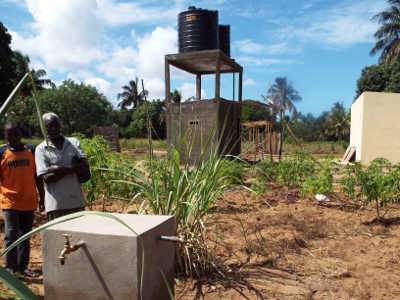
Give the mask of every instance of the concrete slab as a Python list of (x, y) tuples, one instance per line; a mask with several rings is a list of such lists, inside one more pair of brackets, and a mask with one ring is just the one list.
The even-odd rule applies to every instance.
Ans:
[[(158, 240), (159, 235), (176, 235), (176, 230), (173, 216), (161, 216), (122, 214), (114, 214), (134, 229), (139, 235), (134, 234), (122, 225), (114, 220), (98, 216), (86, 216), (56, 225), (42, 232), (43, 267), (45, 295), (45, 300), (110, 299), (116, 300), (135, 299), (170, 299), (167, 286), (162, 276), (164, 274), (172, 291), (174, 282), (174, 261), (175, 249), (173, 243)], [(85, 242), (85, 246), (67, 255), (65, 264), (61, 265), (58, 257), (63, 247), (64, 241), (62, 234), (70, 234), (72, 243), (82, 240)], [(143, 298), (139, 296), (142, 290)], [(141, 281), (143, 264), (143, 277)]]

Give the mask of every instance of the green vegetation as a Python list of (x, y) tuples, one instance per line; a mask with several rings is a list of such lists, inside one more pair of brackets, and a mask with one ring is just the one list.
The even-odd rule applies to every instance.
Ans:
[[(41, 110), (44, 112), (52, 111), (59, 115), (63, 123), (63, 130), (64, 134), (69, 135), (74, 132), (79, 132), (85, 134), (91, 134), (93, 126), (111, 124), (111, 118), (112, 106), (103, 95), (98, 92), (96, 88), (82, 84), (77, 84), (70, 80), (66, 80), (58, 87), (40, 91), (36, 97), (40, 104)], [(28, 136), (36, 135), (40, 134), (39, 128), (37, 120), (35, 104), (32, 98), (28, 98), (23, 101), (16, 101), (10, 109), (10, 116), (9, 118), (20, 122), (23, 129)]]
[(287, 123), (286, 118), (286, 111), (290, 113), (296, 111), (294, 103), (302, 99), (298, 92), (293, 88), (292, 84), (288, 82), (286, 77), (277, 77), (274, 82), (270, 87), (266, 96), (261, 95), (267, 103), (271, 106), (272, 114), (272, 120), (275, 121), (278, 114), (279, 118), (280, 124), (279, 130), (279, 134), (280, 134), (278, 151), (279, 159), (280, 160), (282, 154), (283, 148), (284, 134), (286, 127)]
[(400, 63), (397, 61), (390, 63), (383, 63), (375, 65), (368, 66), (364, 68), (361, 72), (361, 76), (357, 82), (357, 87), (355, 99), (365, 91), (378, 92), (400, 92)]
[[(122, 150), (137, 149), (148, 149), (148, 140), (144, 138), (133, 138), (125, 139), (127, 138), (123, 138), (121, 139), (120, 140), (120, 145)], [(166, 140), (152, 140), (153, 148), (159, 150), (165, 150), (167, 149), (167, 145)]]
[(91, 167), (91, 179), (83, 185), (89, 207), (96, 200), (102, 200), (104, 205), (105, 199), (111, 199), (115, 198), (128, 201), (132, 198), (136, 191), (132, 186), (122, 185), (115, 183), (114, 180), (118, 180), (123, 176), (127, 176), (133, 173), (137, 174), (140, 172), (135, 169), (135, 162), (122, 154), (110, 152), (108, 143), (102, 136), (96, 136), (92, 139), (85, 138), (81, 136), (80, 139), (81, 144), (87, 155), (89, 164)]
[[(385, 215), (389, 204), (398, 203), (400, 202), (400, 164), (391, 164), (388, 160), (381, 158), (377, 158), (367, 167), (357, 164), (347, 167), (345, 175), (341, 181), (342, 187), (342, 191), (346, 193), (351, 201), (359, 200), (363, 201), (367, 204), (374, 203), (378, 220), (381, 221)], [(382, 214), (382, 210), (386, 211)]]
[(137, 108), (143, 104), (148, 93), (148, 91), (147, 90), (140, 92), (138, 91), (140, 90), (139, 85), (138, 78), (135, 79), (137, 80), (131, 80), (128, 85), (122, 86), (123, 92), (118, 94), (118, 99), (122, 100), (120, 101), (118, 105), (123, 110), (130, 106), (133, 106), (133, 108)]
[(400, 51), (399, 44), (400, 40), (399, 36), (400, 26), (400, 0), (386, 0), (391, 7), (386, 10), (375, 15), (371, 20), (376, 21), (381, 25), (378, 29), (375, 34), (376, 42), (375, 46), (371, 49), (370, 54), (374, 56), (377, 52), (382, 51), (378, 61), (383, 62), (390, 63), (394, 61), (398, 61), (400, 57)]

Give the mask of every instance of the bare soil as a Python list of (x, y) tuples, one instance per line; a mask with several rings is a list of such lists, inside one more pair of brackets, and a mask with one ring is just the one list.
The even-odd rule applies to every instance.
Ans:
[[(199, 280), (176, 280), (175, 292), (177, 299), (387, 299), (400, 299), (400, 206), (392, 206), (386, 218), (388, 223), (369, 222), (375, 218), (375, 210), (371, 207), (361, 207), (338, 196), (325, 203), (321, 203), (313, 199), (301, 199), (297, 192), (270, 185), (268, 191), (259, 196), (240, 188), (233, 189), (227, 192), (212, 209), (206, 223), (208, 241), (210, 248), (216, 256), (229, 270), (223, 277), (211, 275)], [(31, 268), (40, 270), (42, 264), (40, 237), (36, 235), (32, 240)], [(128, 207), (121, 201), (107, 201), (105, 209), (111, 212), (135, 212), (134, 207)], [(35, 293), (43, 296), (42, 276), (38, 279), (26, 279), (25, 281)], [(45, 222), (44, 214), (37, 213), (35, 226)], [(103, 204), (99, 203), (92, 208), (100, 210)]]

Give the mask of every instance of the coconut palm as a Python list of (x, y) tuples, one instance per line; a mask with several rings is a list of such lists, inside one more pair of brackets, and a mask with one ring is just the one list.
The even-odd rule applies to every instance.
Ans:
[(278, 154), (280, 160), (282, 152), (282, 147), (284, 135), (285, 111), (292, 112), (296, 111), (294, 103), (302, 99), (298, 93), (293, 87), (291, 83), (288, 83), (286, 77), (277, 77), (273, 83), (268, 90), (268, 96), (262, 96), (265, 100), (269, 102), (272, 109), (273, 115), (273, 119), (278, 114), (281, 125), (280, 127), (280, 131), (279, 150)]
[[(38, 90), (42, 90), (46, 87), (54, 88), (56, 86), (50, 79), (44, 78), (47, 74), (44, 69), (35, 70), (29, 68), (30, 61), (29, 57), (25, 55), (18, 51), (14, 51), (14, 55), (13, 60), (15, 64), (15, 68), (16, 78), (18, 82), (27, 72), (31, 72), (35, 86)], [(33, 90), (32, 83), (29, 79), (24, 84), (20, 91), (20, 94), (23, 98), (31, 95)]]
[(380, 27), (374, 35), (377, 40), (375, 45), (370, 52), (370, 55), (374, 55), (378, 52), (382, 50), (379, 61), (389, 63), (395, 60), (400, 60), (400, 36), (399, 38), (400, 30), (400, 0), (386, 0), (392, 6), (387, 10), (382, 12), (375, 15), (372, 20), (376, 21), (382, 25)]
[(125, 109), (133, 104), (133, 108), (136, 108), (143, 104), (145, 100), (145, 98), (148, 94), (148, 90), (143, 90), (143, 91), (139, 93), (138, 90), (138, 79), (137, 77), (135, 81), (133, 80), (129, 81), (129, 84), (122, 87), (123, 91), (123, 92), (118, 94), (118, 99), (121, 99), (121, 102), (117, 105), (122, 108), (120, 109)]
[(171, 93), (171, 99), (173, 103), (180, 103), (182, 98), (182, 96), (180, 92), (176, 89)]
[(326, 117), (324, 124), (324, 135), (329, 138), (330, 137), (339, 140), (343, 140), (349, 137), (350, 129), (350, 112), (344, 108), (343, 103), (336, 102), (330, 112)]

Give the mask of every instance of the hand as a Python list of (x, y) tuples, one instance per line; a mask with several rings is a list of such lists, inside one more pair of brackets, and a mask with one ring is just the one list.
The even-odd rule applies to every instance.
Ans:
[(42, 198), (40, 201), (39, 199), (39, 204), (38, 206), (39, 212), (43, 212), (45, 210), (45, 206), (44, 201)]
[(61, 174), (67, 174), (69, 169), (66, 167), (58, 165), (51, 165), (48, 170), (50, 172), (48, 173)]
[(58, 173), (59, 171), (62, 167), (58, 165), (51, 165), (48, 170), (50, 173)]

